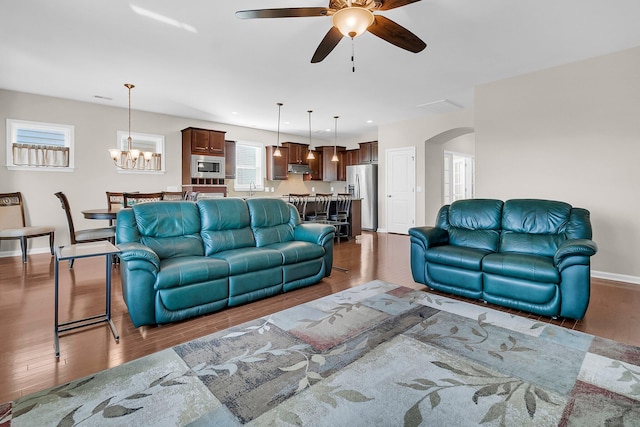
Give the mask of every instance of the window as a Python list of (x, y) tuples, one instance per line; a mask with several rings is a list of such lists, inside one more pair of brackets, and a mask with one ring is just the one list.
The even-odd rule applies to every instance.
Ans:
[(234, 182), (234, 190), (239, 191), (249, 191), (252, 189), (260, 191), (264, 189), (263, 179), (264, 157), (265, 149), (262, 144), (246, 142), (236, 142), (236, 178)]
[(444, 152), (444, 167), (443, 186), (444, 204), (449, 204), (457, 200), (473, 198), (475, 195), (474, 160), (472, 156), (450, 152)]
[(70, 171), (74, 168), (73, 155), (74, 127), (70, 125), (55, 124), (7, 119), (7, 137), (6, 141), (7, 161), (6, 166), (12, 170), (55, 170)]
[[(136, 167), (133, 169), (123, 169), (118, 172), (165, 172), (164, 149), (164, 136), (131, 132), (132, 144), (132, 149), (140, 151), (140, 155), (136, 162)], [(127, 140), (129, 135), (128, 131), (117, 131), (117, 148), (123, 151), (128, 150)]]

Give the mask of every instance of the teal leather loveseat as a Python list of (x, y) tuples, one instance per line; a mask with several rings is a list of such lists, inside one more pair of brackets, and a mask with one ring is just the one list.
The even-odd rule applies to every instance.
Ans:
[(559, 201), (520, 199), (505, 201), (486, 199), (459, 200), (440, 209), (434, 227), (417, 227), (409, 230), (411, 245), (411, 267), (414, 280), (437, 290), (551, 317), (583, 318), (588, 306), (590, 295), (590, 257), (596, 253), (598, 246), (593, 242), (589, 211)]
[(116, 243), (120, 250), (122, 291), (131, 319), (135, 327), (172, 322), (216, 311), (316, 283), (332, 272), (334, 227), (330, 225), (301, 223), (296, 208), (280, 199), (248, 199), (224, 198), (203, 200), (197, 202), (171, 201), (143, 203), (118, 212), (116, 230)]

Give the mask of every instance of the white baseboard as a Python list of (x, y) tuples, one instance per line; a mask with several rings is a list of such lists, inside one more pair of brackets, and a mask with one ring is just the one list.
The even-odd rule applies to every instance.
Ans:
[(378, 228), (376, 231), (379, 233), (387, 233), (387, 230), (384, 228)]
[(591, 270), (591, 276), (595, 278), (599, 278), (609, 280), (622, 282), (634, 284), (640, 284), (640, 277), (636, 276), (625, 275), (613, 273), (599, 271), (595, 271)]

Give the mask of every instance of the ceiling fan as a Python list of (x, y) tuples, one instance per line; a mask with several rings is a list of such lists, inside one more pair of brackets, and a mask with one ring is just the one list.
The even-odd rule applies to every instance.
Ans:
[(264, 18), (306, 17), (331, 16), (333, 26), (325, 36), (316, 50), (310, 63), (317, 63), (326, 58), (344, 36), (354, 38), (367, 31), (396, 46), (414, 53), (422, 51), (426, 46), (424, 42), (410, 31), (384, 16), (374, 14), (373, 12), (390, 10), (416, 2), (421, 0), (330, 0), (328, 8), (318, 7), (280, 8), (236, 11), (236, 17), (243, 19)]

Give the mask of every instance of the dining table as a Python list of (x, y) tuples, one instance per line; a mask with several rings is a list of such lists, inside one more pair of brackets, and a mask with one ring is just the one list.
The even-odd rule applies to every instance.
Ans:
[(89, 219), (104, 220), (114, 221), (117, 216), (118, 210), (111, 209), (107, 208), (103, 208), (101, 209), (90, 209), (81, 211), (85, 219)]

